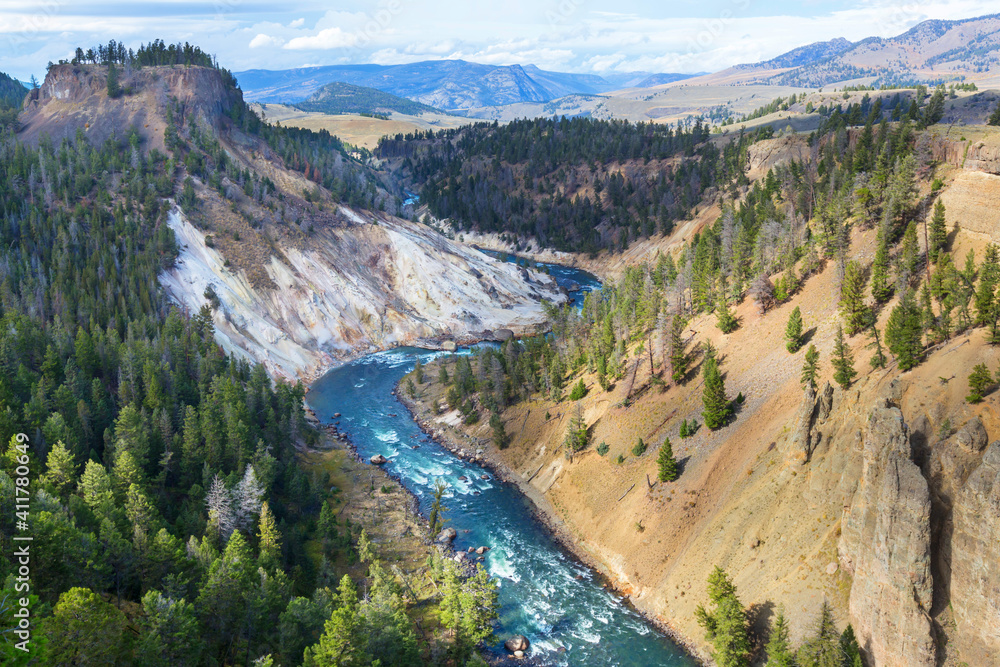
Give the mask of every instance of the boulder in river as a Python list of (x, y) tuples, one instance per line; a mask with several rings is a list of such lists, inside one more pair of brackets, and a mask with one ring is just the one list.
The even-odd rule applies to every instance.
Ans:
[(335, 412), (333, 416), (338, 419), (342, 416), (341, 413), (337, 412)]
[(504, 645), (507, 650), (513, 653), (520, 652), (526, 651), (530, 644), (527, 638), (522, 635), (513, 635), (504, 642)]
[(480, 555), (481, 555), (488, 551), (489, 547), (485, 546), (481, 546), (476, 549), (476, 553)]
[(444, 341), (441, 346), (441, 349), (448, 352), (455, 352), (457, 349), (457, 344), (453, 341)]
[(495, 331), (495, 339), (500, 342), (511, 340), (514, 336), (513, 331), (505, 328), (502, 328)]
[(449, 527), (442, 530), (438, 535), (436, 539), (437, 542), (449, 543), (457, 537), (457, 532), (453, 527)]
[(382, 465), (388, 462), (387, 458), (380, 454), (374, 454), (370, 459), (370, 463), (377, 465)]

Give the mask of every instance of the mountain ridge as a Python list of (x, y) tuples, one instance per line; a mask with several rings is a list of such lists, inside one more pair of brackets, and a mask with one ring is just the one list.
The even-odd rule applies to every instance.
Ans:
[(435, 107), (449, 110), (527, 102), (544, 102), (571, 94), (598, 94), (621, 88), (625, 84), (634, 85), (652, 76), (688, 77), (682, 74), (652, 75), (648, 72), (622, 73), (609, 80), (594, 74), (578, 74), (547, 71), (532, 65), (494, 66), (460, 60), (433, 60), (399, 65), (381, 65), (369, 64), (324, 66), (283, 70), (248, 70), (236, 73), (248, 100), (279, 103), (294, 103), (306, 98), (325, 84), (336, 81), (372, 88)]

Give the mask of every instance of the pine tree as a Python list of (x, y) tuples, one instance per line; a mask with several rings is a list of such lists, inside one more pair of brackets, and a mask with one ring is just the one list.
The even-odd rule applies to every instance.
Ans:
[(658, 469), (658, 477), (661, 482), (674, 481), (678, 478), (678, 466), (672, 450), (672, 445), (668, 436), (662, 445), (657, 459)]
[(816, 386), (816, 379), (818, 375), (818, 362), (820, 354), (814, 345), (810, 344), (805, 356), (801, 377), (801, 382), (804, 388), (809, 387), (815, 390)]
[(890, 256), (888, 242), (884, 230), (880, 227), (877, 238), (877, 249), (871, 269), (870, 289), (872, 297), (877, 304), (883, 304), (891, 298), (892, 290), (889, 274)]
[(802, 347), (803, 327), (803, 321), (800, 309), (797, 305), (790, 315), (785, 331), (786, 349), (791, 353), (795, 353)]
[(443, 499), (447, 486), (442, 479), (437, 479), (435, 483), (433, 494), (433, 499), (429, 516), (429, 530), (431, 535), (436, 538), (439, 533), (442, 529), (447, 520), (443, 518), (443, 513), (446, 509), (443, 505)]
[(712, 657), (720, 667), (748, 667), (750, 663), (750, 654), (751, 646), (745, 609), (737, 596), (736, 588), (723, 570), (717, 566), (707, 580), (709, 597), (713, 607), (710, 611), (700, 604), (696, 610), (697, 622), (706, 630), (706, 639), (713, 645)]
[(247, 531), (251, 529), (254, 518), (260, 513), (265, 490), (258, 480), (253, 467), (248, 465), (242, 478), (233, 492), (233, 508), (236, 529)]
[(872, 341), (866, 346), (874, 351), (870, 360), (870, 365), (874, 368), (886, 368), (887, 360), (882, 347), (878, 329), (874, 321), (868, 331)]
[(890, 315), (886, 325), (885, 334), (886, 346), (897, 358), (900, 370), (906, 371), (916, 366), (921, 360), (923, 353), (922, 338), (923, 334), (922, 311), (913, 300), (912, 293), (906, 292)]
[(582, 378), (573, 386), (570, 393), (569, 400), (578, 401), (585, 397), (588, 390)]
[(909, 281), (916, 274), (919, 258), (919, 248), (916, 223), (911, 220), (906, 229), (903, 239), (900, 259), (901, 263), (900, 278), (901, 282), (900, 289), (905, 288)]
[(364, 635), (358, 608), (358, 599), (356, 590), (349, 576), (345, 574), (338, 588), (338, 605), (324, 625), (324, 632), (317, 644), (305, 650), (303, 665), (310, 667), (324, 667), (328, 665), (337, 665), (343, 667), (360, 667), (371, 662), (366, 650), (366, 639)]
[(106, 81), (107, 93), (108, 97), (113, 99), (119, 97), (123, 92), (120, 84), (118, 71), (114, 63), (112, 61), (108, 66)]
[(727, 334), (734, 332), (739, 326), (739, 322), (735, 315), (729, 307), (722, 292), (720, 292), (717, 308), (717, 326), (722, 333)]
[(840, 638), (840, 644), (844, 667), (863, 667), (860, 647), (855, 635), (852, 625), (848, 624)]
[(998, 105), (989, 117), (987, 123), (988, 125), (995, 126), (1000, 126), (1000, 103)]
[(206, 497), (206, 504), (208, 512), (208, 522), (217, 532), (224, 544), (229, 539), (236, 527), (236, 520), (232, 505), (232, 496), (217, 472)]
[[(258, 527), (259, 561), (266, 568), (275, 568), (280, 566), (281, 560), (281, 535), (277, 527), (275, 519), (269, 508), (268, 502), (264, 501), (261, 506), (260, 518)], [(324, 502), (324, 507), (329, 507), (329, 504)]]
[(491, 414), (489, 425), (492, 431), (492, 441), (495, 447), (499, 449), (506, 449), (509, 444), (509, 437), (505, 429), (504, 422), (498, 413), (495, 412)]
[(812, 637), (801, 646), (798, 652), (798, 659), (799, 667), (842, 667), (842, 657), (840, 643), (840, 634), (836, 628), (831, 607), (828, 601), (824, 600)]
[(863, 269), (855, 262), (851, 261), (847, 265), (841, 292), (840, 309), (845, 321), (847, 334), (852, 336), (861, 331), (867, 326), (870, 318), (870, 309), (864, 304), (864, 294), (866, 286), (866, 279)]
[(51, 484), (58, 496), (63, 497), (76, 480), (77, 468), (72, 455), (62, 442), (58, 441), (51, 449), (46, 459), (46, 472), (43, 478), (46, 483)]
[(856, 375), (856, 372), (853, 366), (853, 355), (849, 347), (845, 344), (843, 331), (842, 327), (838, 325), (831, 363), (835, 370), (833, 378), (843, 389), (847, 389)]
[(929, 229), (929, 241), (928, 256), (933, 263), (937, 264), (939, 260), (939, 255), (944, 251), (947, 244), (947, 230), (945, 212), (945, 207), (941, 198), (939, 197), (935, 204), (934, 210)]
[(175, 665), (198, 664), (204, 644), (194, 605), (182, 599), (178, 600), (164, 596), (160, 591), (150, 590), (141, 598), (144, 612), (141, 623), (141, 634), (137, 654), (142, 656), (142, 664), (154, 667), (171, 667)]
[(725, 391), (724, 380), (718, 368), (718, 363), (714, 356), (705, 359), (703, 366), (704, 389), (703, 394), (703, 416), (707, 427), (712, 430), (717, 429), (726, 424), (729, 418), (731, 409), (730, 404)]
[(972, 372), (969, 376), (968, 381), (970, 392), (966, 399), (969, 404), (976, 404), (981, 402), (988, 389), (993, 384), (993, 378), (988, 368), (983, 362), (975, 366)]
[(577, 402), (574, 407), (574, 414), (569, 423), (564, 440), (564, 446), (571, 452), (577, 452), (583, 450), (587, 445), (589, 441), (589, 433), (587, 425), (584, 419), (581, 405)]
[(671, 371), (671, 377), (674, 383), (679, 384), (683, 382), (687, 374), (690, 361), (683, 335), (686, 321), (681, 315), (675, 314), (671, 319), (671, 323), (669, 343), (669, 360)]
[(995, 308), (997, 301), (996, 291), (998, 280), (1000, 280), (1000, 250), (996, 245), (991, 243), (986, 248), (982, 265), (979, 270), (979, 279), (974, 298), (975, 307), (977, 312), (976, 325), (985, 326), (997, 320), (997, 309)]
[(44, 620), (41, 635), (48, 639), (46, 664), (57, 665), (116, 665), (123, 655), (125, 647), (125, 632), (127, 620), (123, 613), (96, 593), (86, 588), (74, 587), (61, 594), (51, 617)]
[(764, 667), (795, 667), (795, 656), (789, 641), (789, 628), (782, 609), (779, 609), (771, 630), (766, 649), (768, 660)]

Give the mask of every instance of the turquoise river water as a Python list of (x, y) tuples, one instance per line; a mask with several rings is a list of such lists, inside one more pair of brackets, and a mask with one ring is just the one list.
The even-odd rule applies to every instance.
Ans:
[[(365, 357), (327, 373), (312, 386), (306, 399), (321, 420), (331, 422), (335, 412), (341, 413), (340, 425), (364, 460), (379, 452), (389, 459), (386, 469), (417, 497), (422, 514), (427, 515), (435, 481), (441, 479), (448, 485), (446, 517), (459, 534), (453, 546), (458, 550), (484, 545), (490, 547), (484, 560), (487, 571), (499, 581), (500, 617), (496, 634), (502, 639), (512, 634), (524, 634), (532, 642), (525, 663), (543, 665), (643, 666), (687, 666), (695, 664), (689, 655), (599, 583), (594, 572), (566, 553), (533, 515), (528, 501), (514, 486), (495, 479), (490, 472), (479, 465), (462, 460), (426, 436), (392, 391), (419, 358), (424, 364), (444, 353), (414, 348), (399, 348)], [(577, 270), (553, 265), (547, 268), (561, 284), (577, 283), (584, 289), (573, 294), (576, 303), (586, 291), (600, 286), (595, 277)], [(493, 649), (498, 657), (504, 654), (502, 644)]]

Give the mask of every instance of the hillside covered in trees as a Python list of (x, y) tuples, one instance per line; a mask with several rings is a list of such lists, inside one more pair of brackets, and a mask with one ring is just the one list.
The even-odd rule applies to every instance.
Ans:
[(305, 100), (294, 105), (299, 110), (332, 114), (356, 113), (361, 114), (374, 114), (385, 116), (394, 112), (411, 115), (419, 115), (423, 113), (438, 113), (433, 107), (375, 89), (341, 82), (333, 82), (322, 87)]
[(457, 227), (508, 235), (514, 239), (535, 238), (541, 245), (562, 250), (592, 253), (605, 248), (624, 249), (632, 241), (670, 232), (678, 221), (689, 218), (709, 189), (717, 191), (745, 183), (744, 167), (746, 147), (769, 132), (770, 128), (720, 146), (708, 141), (708, 127), (697, 121), (689, 127), (572, 118), (519, 120), (505, 125), (482, 123), (463, 128), (383, 139), (375, 154), (390, 160), (403, 178), (412, 183), (435, 216), (450, 219)]
[[(468, 578), (437, 561), (428, 573), (438, 594), (422, 602), (434, 619), (418, 633), (411, 606), (418, 602), (367, 538), (363, 524), (334, 514), (330, 473), (304, 464), (301, 453), (322, 444), (324, 436), (304, 419), (302, 385), (273, 380), (263, 367), (226, 354), (215, 338), (211, 294), (197, 312), (185, 312), (168, 302), (158, 278), (177, 262), (179, 248), (168, 220), (170, 197), (195, 210), (208, 196), (192, 187), (196, 177), (221, 197), (289, 214), (334, 198), (372, 204), (377, 191), (360, 165), (344, 166), (342, 146), (329, 135), (264, 126), (231, 88), (222, 99), (236, 99), (223, 116), (198, 115), (225, 104), (168, 105), (165, 151), (152, 146), (155, 136), (140, 126), (96, 144), (80, 133), (57, 144), (42, 135), (35, 146), (24, 143), (10, 122), (0, 133), (0, 443), (0, 494), (6, 509), (27, 502), (31, 537), (31, 653), (15, 649), (17, 564), (12, 539), (26, 529), (10, 510), (0, 517), (0, 622), (4, 665), (422, 664), (429, 659), (466, 665), (479, 641), (490, 638), (493, 585), (482, 571)], [(132, 54), (112, 45), (77, 53), (79, 72), (108, 78), (107, 100), (132, 95), (133, 68), (154, 68), (165, 77), (176, 63), (214, 69), (214, 63), (198, 49), (165, 47), (159, 41)], [(234, 133), (260, 150), (272, 150), (275, 168), (262, 173), (234, 160), (230, 142)], [(284, 166), (305, 173), (315, 187), (303, 193), (283, 189)], [(470, 620), (472, 595), (479, 601), (476, 620)], [(28, 499), (14, 480), (28, 478)]]

